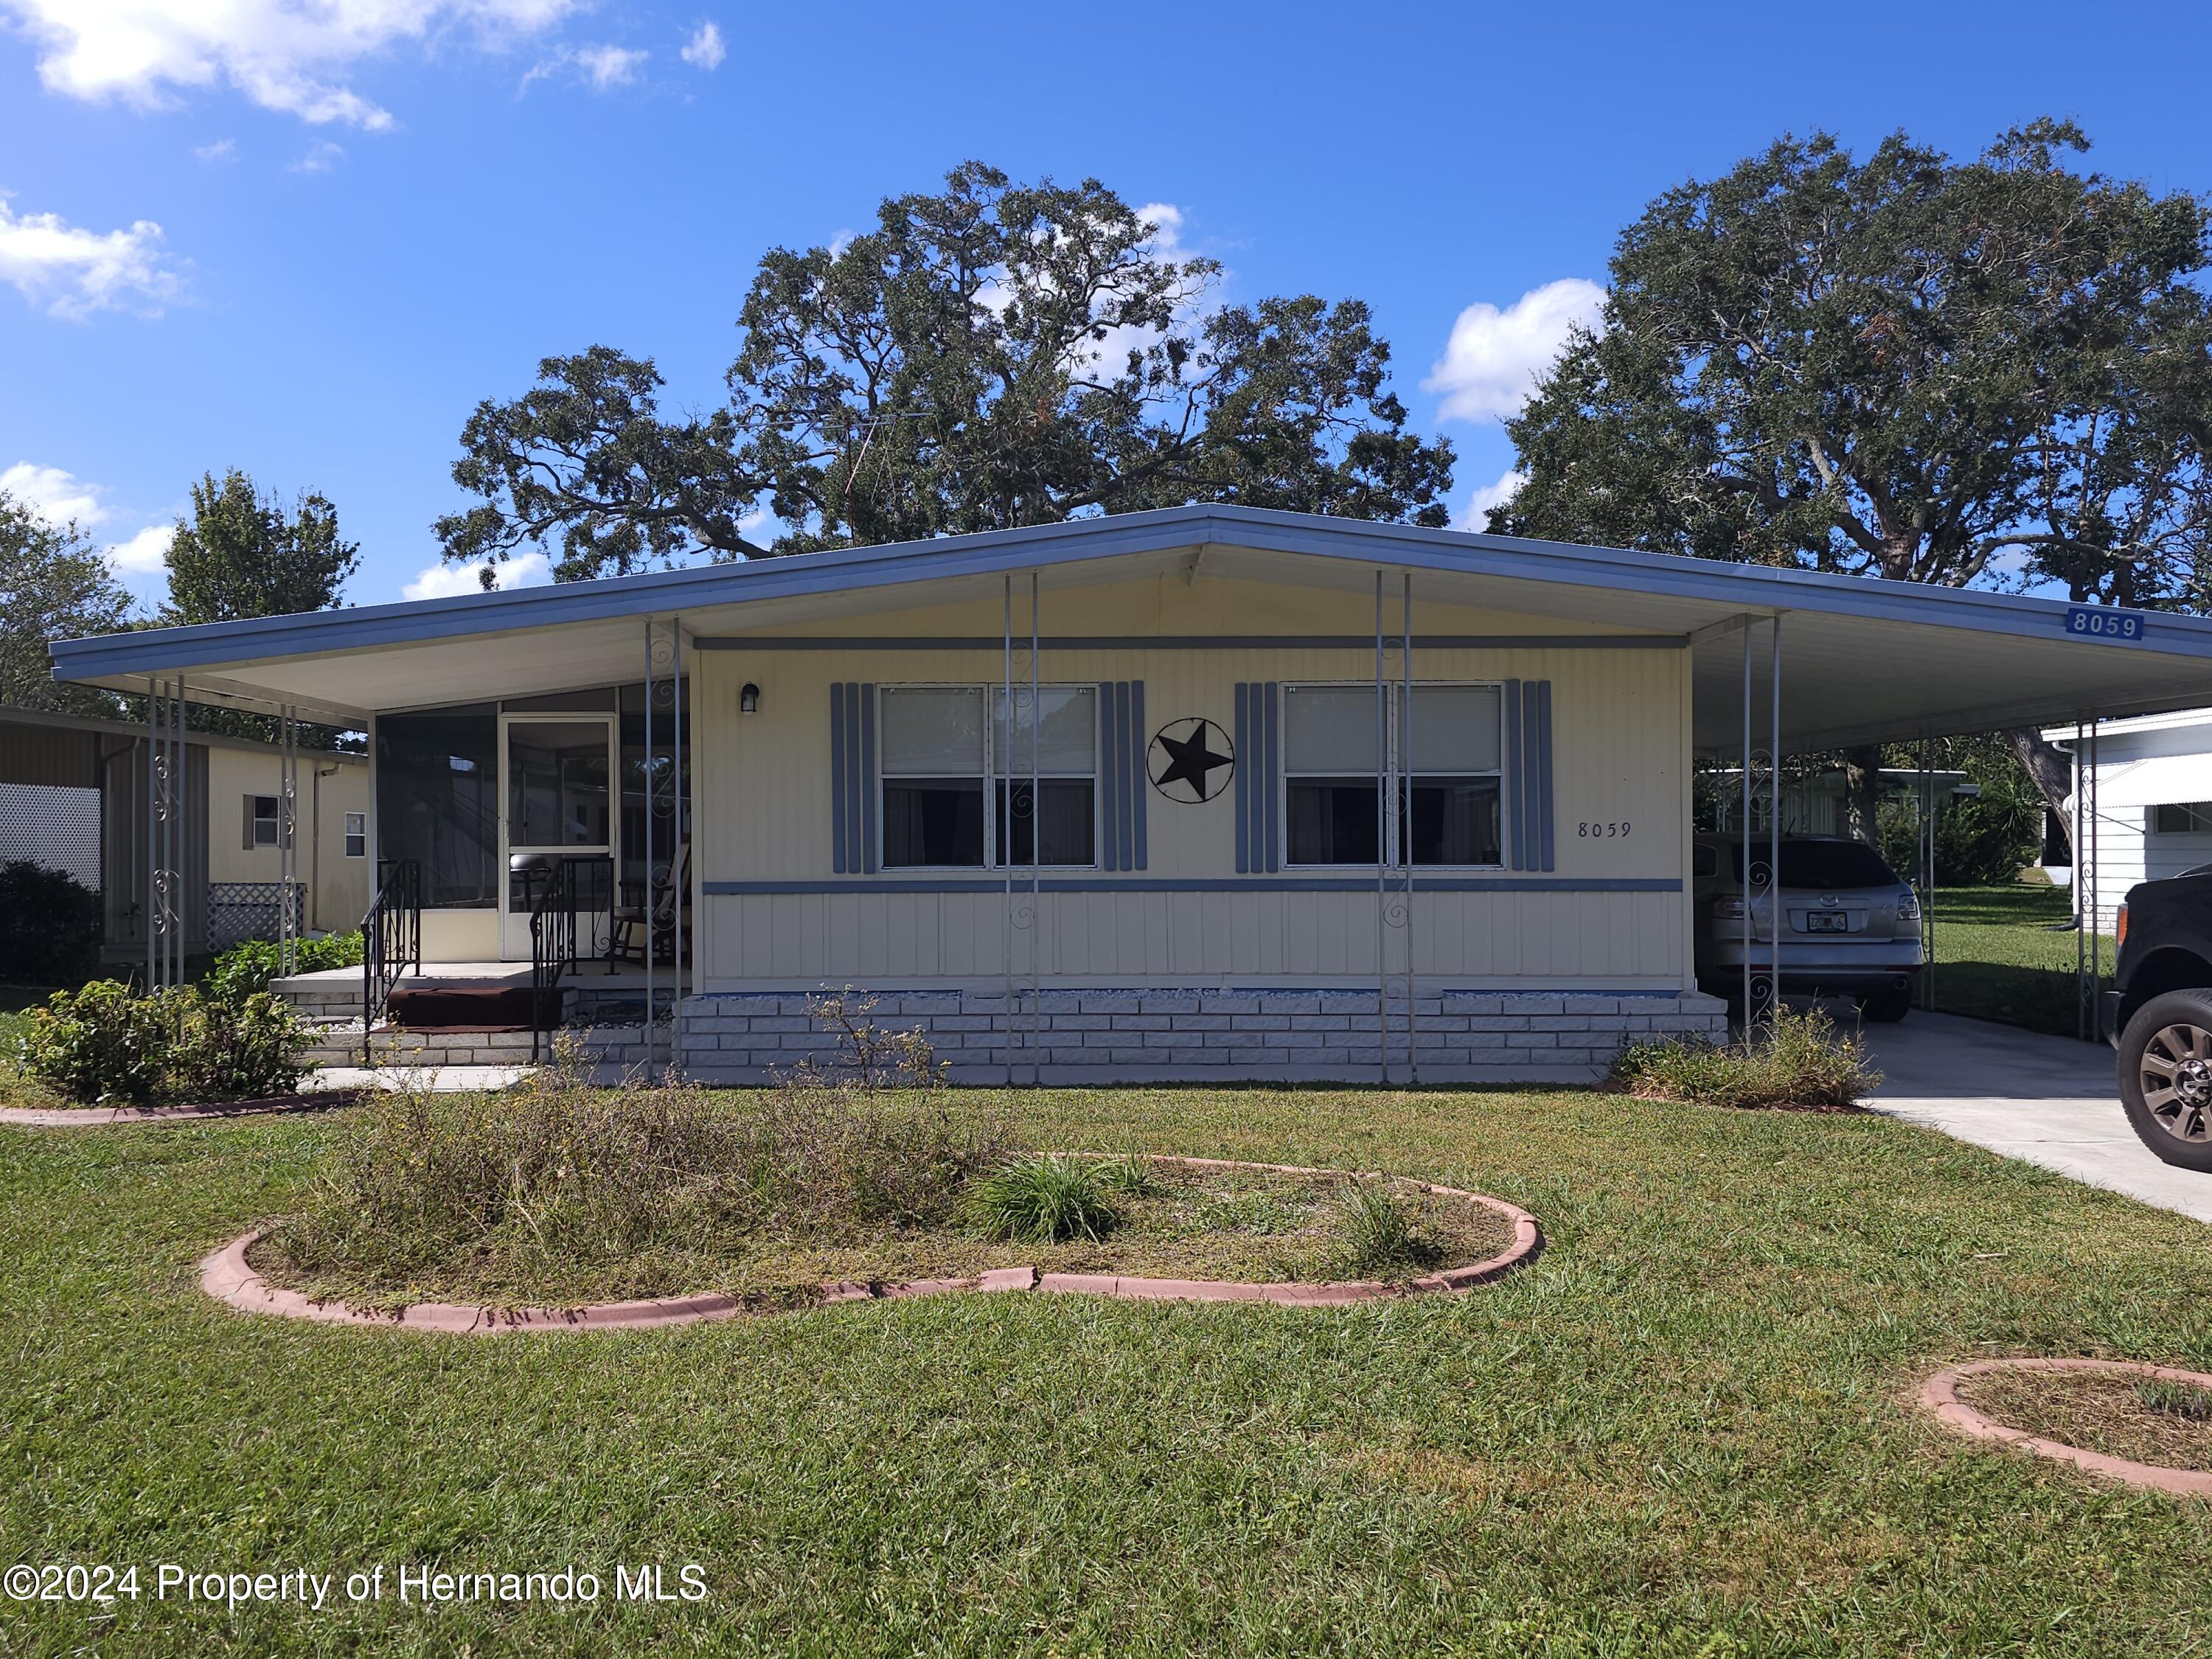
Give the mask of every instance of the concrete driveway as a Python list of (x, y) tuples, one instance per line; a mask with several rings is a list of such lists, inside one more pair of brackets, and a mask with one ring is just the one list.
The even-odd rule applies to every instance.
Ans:
[(1898, 1025), (1868, 1025), (1863, 1033), (1886, 1080), (1869, 1103), (1872, 1108), (1968, 1142), (2212, 1223), (2212, 1175), (2181, 1170), (2155, 1159), (2130, 1129), (2117, 1095), (2113, 1055), (2106, 1047), (2031, 1033), (1990, 1023), (1917, 1011)]

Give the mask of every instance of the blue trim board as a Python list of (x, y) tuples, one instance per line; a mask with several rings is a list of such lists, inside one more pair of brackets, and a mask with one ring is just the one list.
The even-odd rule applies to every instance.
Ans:
[(906, 544), (822, 552), (442, 599), (98, 636), (53, 643), (56, 678), (70, 682), (504, 633), (516, 629), (676, 614), (784, 598), (845, 594), (949, 579), (1047, 570), (1124, 556), (1173, 554), (1209, 544), (1403, 569), (1525, 581), (1540, 586), (1644, 592), (1744, 611), (1794, 610), (2048, 640), (2079, 652), (2130, 652), (2157, 659), (2212, 659), (2212, 620), (2161, 612), (2159, 627), (2137, 641), (2069, 641), (2065, 602), (1978, 591), (1208, 503)]
[[(1202, 635), (1044, 636), (1038, 641), (1040, 652), (1273, 649), (1373, 651), (1373, 640), (1352, 635)], [(843, 635), (833, 636), (696, 636), (689, 642), (695, 650), (771, 653), (778, 652), (1003, 652), (1003, 638), (975, 636)], [(1415, 650), (1468, 649), (1680, 650), (1690, 647), (1686, 635), (1436, 635), (1415, 636)]]
[[(1038, 884), (1043, 892), (1148, 894), (1210, 892), (1298, 893), (1341, 892), (1373, 894), (1376, 882), (1372, 876), (1121, 879), (1098, 876), (1043, 877)], [(1005, 894), (1004, 879), (956, 877), (890, 878), (872, 879), (761, 881), (709, 880), (702, 884), (708, 896), (779, 896), (894, 894)], [(1680, 892), (1680, 878), (1640, 878), (1416, 876), (1421, 894), (1481, 892)]]

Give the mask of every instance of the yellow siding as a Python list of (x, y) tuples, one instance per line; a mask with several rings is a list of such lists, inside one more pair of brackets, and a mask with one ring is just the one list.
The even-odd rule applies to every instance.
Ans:
[[(828, 689), (836, 681), (995, 683), (1005, 671), (996, 604), (842, 618), (807, 635), (991, 638), (984, 650), (776, 649), (769, 635), (755, 648), (701, 651), (695, 658), (694, 782), (698, 881), (832, 881)], [(1416, 603), (1416, 635), (1529, 635), (1528, 645), (1415, 652), (1416, 682), (1547, 679), (1553, 683), (1555, 866), (1548, 879), (1681, 881), (1687, 860), (1687, 652), (1672, 649), (1545, 648), (1547, 621)], [(1043, 894), (1033, 927), (1012, 930), (1013, 970), (1065, 984), (1371, 982), (1376, 971), (1376, 899), (1374, 892), (1130, 891)], [(847, 892), (701, 895), (696, 939), (707, 989), (851, 982), (874, 985), (989, 981), (1007, 971), (1007, 908), (1003, 894)], [(1678, 989), (1689, 982), (1686, 900), (1680, 891), (1421, 892), (1417, 872), (1412, 945), (1419, 974), (1448, 984)], [(1048, 593), (1040, 631), (1048, 635), (1356, 635), (1372, 628), (1371, 599), (1200, 578)], [(1239, 681), (1372, 683), (1374, 650), (1224, 647), (1045, 652), (1039, 672), (1048, 684), (1143, 679), (1147, 731), (1196, 714), (1233, 732), (1233, 686)], [(1233, 790), (1199, 806), (1148, 795), (1148, 870), (1101, 878), (1128, 882), (1235, 878)], [(761, 712), (740, 717), (737, 693), (748, 680), (762, 687)], [(1626, 822), (1629, 835), (1588, 837), (1578, 825)], [(1403, 969), (1404, 934), (1387, 938), (1390, 967)], [(1018, 595), (1016, 627), (1025, 641), (1028, 618)], [(1028, 679), (1026, 650), (1018, 653), (1016, 678)]]

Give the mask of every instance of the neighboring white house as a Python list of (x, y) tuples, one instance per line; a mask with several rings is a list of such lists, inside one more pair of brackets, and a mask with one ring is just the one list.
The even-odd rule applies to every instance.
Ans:
[[(61, 871), (105, 896), (104, 953), (110, 961), (130, 963), (143, 956), (148, 866), (144, 787), (147, 763), (145, 728), (130, 721), (0, 708), (0, 860), (22, 860)], [(275, 937), (283, 861), (278, 844), (280, 757), (275, 745), (227, 736), (192, 732), (186, 744), (183, 915), (188, 957), (217, 951), (244, 937)], [(298, 771), (296, 921), (308, 933), (347, 931), (357, 926), (371, 896), (369, 766), (365, 754), (301, 750)]]
[[(2101, 721), (2095, 729), (2094, 776), (2085, 794), (2094, 807), (2094, 825), (2076, 854), (2076, 867), (2085, 872), (2079, 887), (2092, 895), (2100, 925), (2108, 932), (2130, 888), (2140, 882), (2171, 878), (2197, 866), (2212, 863), (2212, 708), (2198, 708)], [(2076, 758), (2077, 776), (2083, 762), (2075, 726), (2046, 728), (2043, 736)]]

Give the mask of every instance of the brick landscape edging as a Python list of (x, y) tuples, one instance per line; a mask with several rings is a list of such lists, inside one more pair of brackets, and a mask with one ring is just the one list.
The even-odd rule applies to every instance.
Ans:
[[(1268, 1303), (1284, 1306), (1345, 1305), (1413, 1294), (1462, 1292), (1496, 1279), (1533, 1259), (1542, 1245), (1541, 1228), (1530, 1212), (1493, 1197), (1402, 1177), (1389, 1177), (1433, 1195), (1458, 1198), (1498, 1213), (1513, 1224), (1513, 1239), (1502, 1252), (1484, 1261), (1399, 1283), (1382, 1281), (1276, 1283), (1155, 1279), (1126, 1275), (1041, 1273), (1030, 1265), (993, 1270), (971, 1277), (874, 1284), (843, 1280), (823, 1284), (809, 1306), (963, 1291), (1040, 1291), (1093, 1294), (1129, 1299)], [(201, 1286), (206, 1293), (239, 1310), (331, 1323), (475, 1335), (526, 1331), (648, 1328), (734, 1317), (752, 1310), (744, 1298), (717, 1293), (599, 1304), (570, 1309), (502, 1310), (469, 1304), (423, 1302), (385, 1313), (312, 1299), (301, 1292), (270, 1285), (248, 1264), (247, 1251), (263, 1235), (256, 1230), (230, 1242), (200, 1263)], [(1355, 1172), (1275, 1164), (1160, 1156), (1151, 1161), (1197, 1170), (1237, 1170), (1315, 1176), (1352, 1176)]]
[(1967, 1378), (2002, 1371), (2050, 1371), (2094, 1370), (2126, 1374), (2212, 1389), (2212, 1375), (2141, 1362), (2072, 1358), (2018, 1358), (1978, 1361), (1948, 1369), (1931, 1376), (1921, 1390), (1921, 1401), (1946, 1425), (1972, 1437), (2001, 1441), (2045, 1457), (2069, 1462), (2087, 1472), (2172, 1494), (2212, 1497), (2212, 1473), (2137, 1462), (2081, 1449), (1996, 1421), (1959, 1398), (1958, 1385)]
[(177, 1106), (41, 1109), (33, 1108), (0, 1108), (0, 1123), (42, 1127), (87, 1127), (156, 1122), (207, 1121), (275, 1113), (335, 1109), (356, 1103), (366, 1091), (359, 1089), (333, 1089), (224, 1103)]

